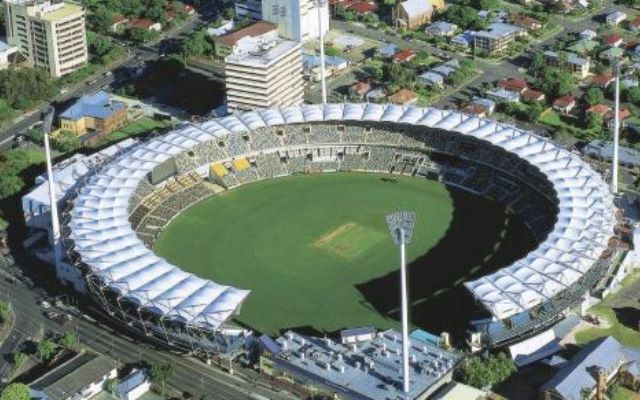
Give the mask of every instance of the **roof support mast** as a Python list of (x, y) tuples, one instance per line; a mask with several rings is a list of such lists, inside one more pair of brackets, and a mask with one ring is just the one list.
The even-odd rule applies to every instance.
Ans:
[(620, 119), (620, 62), (616, 62), (615, 92), (615, 102), (613, 136), (613, 147), (612, 176), (611, 189), (614, 195), (618, 193), (618, 179), (619, 157), (619, 141)]
[(54, 113), (53, 107), (49, 107), (45, 112), (43, 127), (45, 152), (50, 205), (51, 225), (51, 236), (53, 251), (53, 264), (57, 273), (61, 256), (60, 239), (60, 224), (57, 206), (57, 199), (54, 180), (49, 142), (49, 134), (51, 129)]

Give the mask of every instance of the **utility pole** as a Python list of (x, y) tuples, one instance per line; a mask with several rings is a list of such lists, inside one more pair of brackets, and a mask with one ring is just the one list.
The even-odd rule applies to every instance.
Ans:
[(386, 219), (392, 238), (395, 244), (400, 247), (400, 287), (402, 323), (402, 349), (403, 383), (403, 391), (406, 396), (410, 390), (410, 374), (409, 359), (410, 343), (409, 339), (408, 292), (406, 262), (405, 248), (411, 241), (414, 229), (416, 217), (415, 212), (409, 211), (400, 211), (387, 215)]

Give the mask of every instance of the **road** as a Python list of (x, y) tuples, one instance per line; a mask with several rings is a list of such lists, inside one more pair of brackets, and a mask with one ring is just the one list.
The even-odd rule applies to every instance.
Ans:
[[(88, 318), (79, 317), (65, 327), (45, 317), (42, 308), (38, 306), (39, 296), (20, 282), (11, 283), (6, 280), (6, 276), (11, 276), (6, 269), (0, 269), (0, 299), (10, 301), (14, 308), (16, 322), (9, 337), (0, 348), (0, 376), (5, 380), (10, 371), (8, 362), (12, 354), (20, 345), (22, 341), (35, 336), (42, 331), (61, 334), (67, 331), (76, 333), (81, 343), (89, 347), (116, 359), (120, 365), (147, 363), (151, 365), (169, 363), (174, 366), (174, 373), (168, 385), (179, 393), (188, 392), (192, 394), (207, 394), (211, 399), (232, 400), (254, 399), (256, 394), (273, 400), (289, 400), (295, 398), (287, 393), (275, 391), (258, 383), (251, 372), (244, 370), (236, 371), (236, 375), (230, 375), (214, 366), (209, 366), (198, 360), (155, 348), (124, 333), (125, 330), (117, 326), (104, 324)], [(64, 312), (53, 307), (55, 311)]]

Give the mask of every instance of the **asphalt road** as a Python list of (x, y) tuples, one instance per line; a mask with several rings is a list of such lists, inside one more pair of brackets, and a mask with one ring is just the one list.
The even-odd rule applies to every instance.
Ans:
[[(36, 336), (41, 331), (61, 334), (67, 331), (76, 333), (81, 343), (116, 359), (120, 365), (146, 363), (150, 364), (171, 363), (174, 367), (174, 373), (168, 385), (179, 393), (206, 394), (212, 399), (233, 400), (264, 398), (278, 400), (286, 400), (295, 398), (287, 393), (275, 391), (258, 383), (251, 372), (245, 370), (237, 371), (235, 375), (230, 375), (214, 366), (209, 366), (199, 360), (154, 348), (149, 344), (127, 335), (124, 329), (114, 325), (107, 326), (89, 317), (75, 317), (73, 323), (63, 326), (45, 317), (44, 311), (38, 304), (40, 298), (38, 294), (28, 288), (20, 282), (11, 283), (6, 280), (6, 276), (12, 276), (3, 268), (0, 272), (0, 298), (10, 301), (14, 308), (15, 324), (8, 338), (0, 348), (0, 376), (5, 380), (11, 368), (9, 362), (11, 356), (24, 340)], [(63, 312), (52, 306), (51, 310)]]

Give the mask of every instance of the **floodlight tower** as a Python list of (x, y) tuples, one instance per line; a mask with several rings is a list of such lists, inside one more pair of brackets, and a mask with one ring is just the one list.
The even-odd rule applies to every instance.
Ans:
[(316, 0), (316, 7), (318, 11), (318, 29), (319, 33), (320, 53), (321, 80), (322, 105), (327, 103), (326, 79), (325, 78), (326, 71), (325, 73), (325, 40), (323, 22), (323, 10), (326, 4), (327, 4), (327, 0)]
[(390, 232), (395, 244), (400, 247), (401, 308), (402, 320), (402, 340), (403, 390), (406, 396), (410, 390), (409, 350), (410, 348), (409, 336), (408, 297), (405, 246), (411, 242), (414, 229), (416, 217), (415, 212), (409, 211), (400, 211), (387, 215), (386, 219)]
[(611, 190), (615, 196), (618, 192), (618, 175), (619, 153), (619, 147), (620, 113), (619, 106), (620, 108), (620, 60), (616, 64), (615, 89), (614, 125), (613, 130), (613, 148), (612, 171), (612, 175)]
[(44, 142), (46, 159), (47, 176), (49, 192), (51, 223), (52, 230), (51, 231), (53, 250), (53, 264), (57, 271), (61, 253), (60, 244), (60, 225), (57, 204), (57, 199), (54, 178), (52, 169), (52, 165), (49, 141), (49, 134), (51, 129), (54, 113), (54, 109), (50, 106), (44, 111), (45, 115), (43, 123)]

